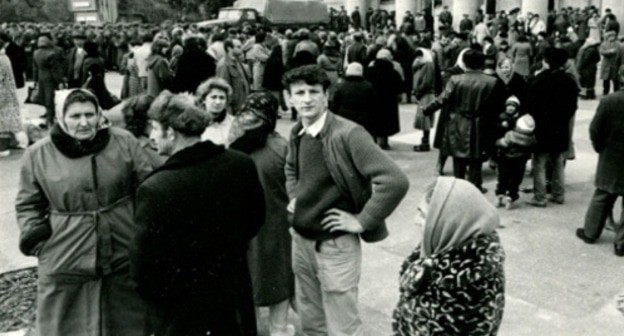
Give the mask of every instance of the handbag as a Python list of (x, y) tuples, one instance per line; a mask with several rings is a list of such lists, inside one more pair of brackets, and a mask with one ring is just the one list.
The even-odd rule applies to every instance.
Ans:
[(36, 85), (28, 87), (28, 90), (26, 99), (24, 103), (27, 104), (34, 104), (41, 105), (39, 94), (39, 86)]

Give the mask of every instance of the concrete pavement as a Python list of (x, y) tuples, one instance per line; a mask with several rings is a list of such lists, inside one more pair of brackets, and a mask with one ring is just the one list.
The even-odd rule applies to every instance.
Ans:
[[(624, 292), (624, 259), (613, 255), (613, 232), (606, 232), (595, 245), (586, 245), (575, 237), (574, 232), (577, 227), (582, 226), (585, 212), (593, 191), (593, 179), (597, 158), (588, 139), (588, 126), (597, 105), (597, 101), (581, 101), (576, 121), (574, 138), (577, 151), (576, 160), (568, 162), (566, 169), (566, 203), (562, 205), (549, 205), (546, 209), (534, 208), (521, 204), (518, 209), (500, 211), (504, 227), (499, 231), (507, 254), (505, 266), (507, 282), (505, 314), (499, 335), (570, 335), (613, 336), (624, 335), (624, 317), (615, 308), (615, 296)], [(420, 241), (420, 234), (413, 222), (418, 202), (426, 186), (434, 181), (437, 152), (412, 153), (411, 146), (420, 142), (420, 134), (411, 127), (415, 109), (413, 105), (401, 105), (402, 132), (391, 139), (389, 154), (409, 176), (411, 185), (408, 195), (389, 220), (390, 237), (381, 243), (364, 245), (363, 271), (360, 289), (361, 311), (370, 335), (389, 335), (392, 310), (398, 298), (398, 270), (402, 261)], [(15, 222), (13, 203), (15, 197), (20, 154), (16, 153), (7, 158), (0, 159), (0, 272), (36, 264), (36, 259), (22, 257), (17, 249), (18, 231)], [(496, 176), (487, 168), (484, 172), (484, 186), (490, 190), (486, 196), (493, 202)], [(109, 90), (117, 94), (120, 89), (121, 78), (117, 75), (107, 74)], [(278, 129), (283, 136), (287, 135), (292, 123), (285, 119), (280, 119)], [(42, 113), (35, 108), (28, 107), (27, 115)], [(521, 201), (527, 200), (531, 195), (522, 194)], [(526, 178), (523, 184), (530, 185), (532, 179)], [(450, 159), (445, 171), (451, 173)]]

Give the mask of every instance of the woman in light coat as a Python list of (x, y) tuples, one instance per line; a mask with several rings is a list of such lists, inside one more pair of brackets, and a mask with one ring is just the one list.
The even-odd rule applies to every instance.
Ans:
[(39, 335), (56, 336), (145, 335), (147, 323), (146, 307), (136, 292), (129, 273), (128, 244), (138, 229), (133, 220), (133, 194), (137, 186), (150, 172), (152, 168), (140, 144), (129, 132), (105, 125), (95, 96), (87, 90), (77, 89), (70, 92), (59, 107), (57, 121), (51, 130), (51, 134), (26, 150), (21, 168), (16, 206), (17, 219), (20, 229), (19, 248), (25, 255), (39, 257), (36, 327)]
[(22, 130), (19, 104), (16, 85), (10, 59), (6, 56), (5, 47), (9, 42), (7, 38), (6, 42), (2, 35), (0, 35), (0, 157), (10, 155), (9, 147), (16, 133)]

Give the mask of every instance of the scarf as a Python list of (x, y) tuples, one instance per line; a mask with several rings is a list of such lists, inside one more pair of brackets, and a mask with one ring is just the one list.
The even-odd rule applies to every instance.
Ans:
[(55, 123), (50, 132), (51, 139), (56, 148), (67, 157), (74, 159), (97, 153), (104, 149), (110, 141), (110, 133), (107, 127), (98, 130), (93, 138), (89, 140), (80, 141), (67, 134), (63, 128), (57, 123)]
[[(95, 95), (89, 91), (84, 89), (76, 89), (72, 90), (61, 90), (56, 92), (55, 100), (56, 114), (56, 122), (52, 128), (50, 133), (51, 139), (56, 148), (69, 158), (77, 158), (96, 153), (104, 149), (110, 140), (109, 125), (108, 121), (103, 116), (99, 104)], [(65, 102), (69, 95), (77, 91), (81, 91), (89, 95), (92, 101), (96, 106), (96, 112), (98, 117), (96, 134), (92, 139), (86, 140), (78, 140), (70, 136), (64, 121), (65, 107)]]
[(270, 93), (265, 91), (261, 91), (249, 95), (239, 114), (234, 118), (228, 139), (231, 148), (236, 149), (248, 154), (264, 146), (269, 135), (273, 133), (276, 127), (277, 113), (279, 106), (277, 99)]
[(467, 181), (448, 177), (439, 177), (436, 183), (429, 207), (427, 218), (423, 230), (423, 238), (421, 246), (421, 257), (429, 257), (434, 254), (442, 253), (460, 246), (467, 241), (479, 235), (493, 233), (499, 224), (500, 219), (496, 209), (487, 201), (479, 190)]

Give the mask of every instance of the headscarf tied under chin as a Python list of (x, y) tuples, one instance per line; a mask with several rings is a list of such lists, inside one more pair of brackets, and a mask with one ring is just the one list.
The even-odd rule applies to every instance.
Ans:
[[(104, 149), (107, 145), (110, 139), (109, 126), (107, 121), (103, 116), (96, 97), (90, 91), (82, 89), (75, 89), (73, 90), (67, 90), (57, 91), (55, 101), (56, 122), (52, 128), (50, 133), (51, 139), (57, 149), (70, 158), (77, 158), (96, 153)], [(93, 138), (86, 140), (79, 140), (71, 136), (64, 121), (64, 116), (67, 110), (67, 102), (69, 97), (80, 92), (85, 94), (86, 98), (96, 106), (96, 114), (98, 118), (95, 134)]]
[(107, 128), (110, 126), (108, 122), (105, 117), (104, 117), (97, 98), (91, 91), (84, 89), (70, 89), (66, 90), (62, 90), (56, 91), (55, 96), (55, 110), (56, 122), (63, 131), (68, 134), (68, 130), (64, 120), (64, 117), (67, 111), (68, 106), (66, 106), (69, 97), (79, 92), (83, 93), (87, 96), (89, 101), (93, 103), (96, 107), (96, 113), (98, 120), (97, 131)]
[(276, 98), (269, 92), (263, 91), (250, 94), (238, 115), (237, 114), (233, 122), (228, 139), (231, 148), (250, 153), (264, 146), (269, 135), (275, 131), (279, 104)]
[(421, 247), (421, 258), (427, 258), (434, 254), (439, 254), (459, 247), (468, 241), (478, 236), (495, 232), (500, 222), (500, 218), (494, 206), (489, 203), (475, 186), (464, 180), (447, 177), (439, 177), (436, 183), (429, 206), (428, 214), (425, 222)]

